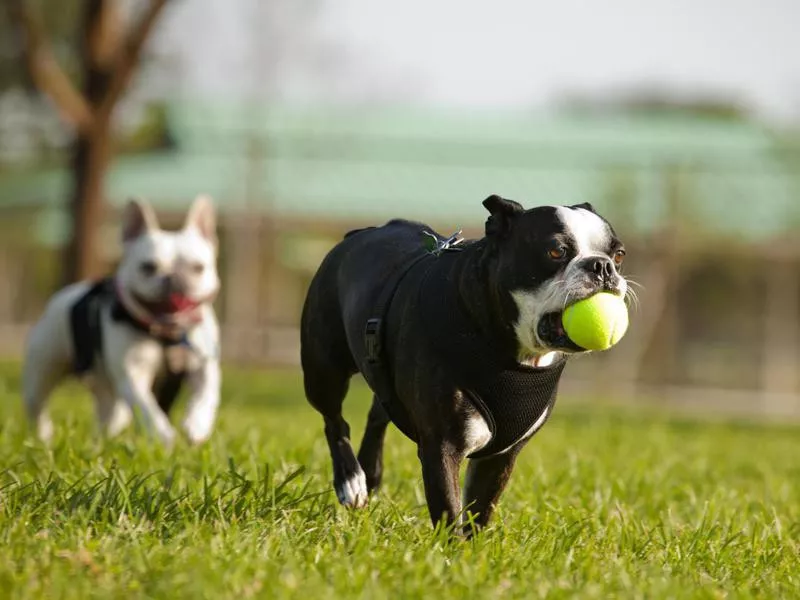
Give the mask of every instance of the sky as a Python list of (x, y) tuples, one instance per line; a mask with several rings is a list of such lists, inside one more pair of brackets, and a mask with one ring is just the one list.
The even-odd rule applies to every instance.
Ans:
[(185, 0), (170, 7), (158, 31), (157, 47), (175, 57), (178, 65), (168, 79), (179, 93), (204, 96), (252, 96), (308, 103), (373, 103), (496, 109), (553, 109), (567, 94), (599, 97), (625, 90), (657, 88), (678, 96), (722, 95), (769, 120), (800, 120), (800, 0), (514, 0), (406, 0), (402, 3), (383, 0)]

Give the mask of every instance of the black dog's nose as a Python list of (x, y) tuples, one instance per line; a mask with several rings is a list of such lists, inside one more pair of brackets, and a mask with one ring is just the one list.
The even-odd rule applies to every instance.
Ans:
[(591, 272), (598, 276), (601, 279), (607, 279), (613, 276), (615, 269), (613, 263), (609, 258), (602, 256), (595, 256), (584, 259), (583, 265), (586, 270)]

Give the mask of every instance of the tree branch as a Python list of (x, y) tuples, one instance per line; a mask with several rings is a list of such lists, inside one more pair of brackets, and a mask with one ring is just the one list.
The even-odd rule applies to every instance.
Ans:
[(61, 113), (76, 129), (87, 130), (92, 127), (93, 117), (91, 108), (84, 97), (73, 84), (57, 62), (50, 47), (38, 16), (31, 9), (27, 0), (9, 0), (8, 8), (12, 21), (16, 22), (22, 31), (24, 39), (24, 52), (30, 76), (39, 90), (50, 97)]
[(119, 55), (108, 89), (98, 110), (97, 119), (104, 120), (109, 118), (113, 110), (130, 81), (139, 61), (143, 47), (162, 9), (167, 4), (168, 0), (151, 0), (149, 5), (140, 19), (134, 26)]

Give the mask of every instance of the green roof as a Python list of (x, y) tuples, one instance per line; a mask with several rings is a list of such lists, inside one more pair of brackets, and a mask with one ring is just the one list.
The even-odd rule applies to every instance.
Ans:
[[(751, 123), (680, 117), (539, 117), (531, 114), (387, 109), (311, 109), (223, 103), (181, 102), (168, 106), (168, 120), (177, 149), (117, 159), (108, 180), (108, 199), (118, 205), (132, 194), (149, 198), (162, 209), (184, 207), (199, 190), (213, 195), (224, 212), (247, 208), (321, 220), (381, 221), (396, 215), (431, 221), (443, 226), (478, 225), (485, 218), (479, 201), (493, 192), (533, 205), (592, 202), (612, 218), (626, 210), (631, 226), (646, 232), (661, 223), (667, 207), (665, 173), (679, 173), (686, 218), (724, 232), (760, 236), (782, 233), (800, 225), (800, 183), (779, 154), (775, 136), (769, 130)], [(4, 203), (23, 202), (62, 206), (67, 174), (57, 170), (34, 174), (0, 175), (0, 198)]]

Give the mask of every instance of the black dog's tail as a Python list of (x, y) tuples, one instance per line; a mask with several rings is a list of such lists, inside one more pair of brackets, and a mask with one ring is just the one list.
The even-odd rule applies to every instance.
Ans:
[(344, 235), (344, 239), (348, 238), (352, 236), (361, 232), (376, 229), (376, 227), (372, 226), (368, 227), (366, 227), (352, 230), (348, 232)]

